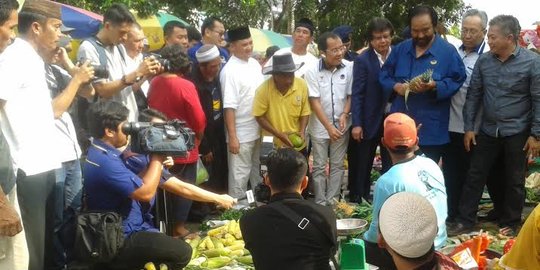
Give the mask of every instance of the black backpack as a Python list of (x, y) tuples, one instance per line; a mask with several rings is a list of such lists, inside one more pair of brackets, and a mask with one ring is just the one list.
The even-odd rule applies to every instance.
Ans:
[(96, 263), (104, 263), (109, 262), (117, 255), (118, 251), (122, 248), (124, 240), (124, 235), (122, 223), (122, 218), (118, 213), (112, 212), (86, 212), (77, 215), (74, 249), (74, 254), (77, 260), (81, 262)]

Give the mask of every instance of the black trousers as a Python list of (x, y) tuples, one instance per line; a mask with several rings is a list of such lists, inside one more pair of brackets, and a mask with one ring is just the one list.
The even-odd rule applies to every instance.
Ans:
[[(443, 170), (447, 195), (448, 209), (448, 219), (452, 220), (457, 217), (459, 210), (459, 204), (465, 182), (470, 165), (472, 153), (476, 149), (473, 147), (470, 152), (466, 152), (464, 145), (464, 133), (449, 132), (450, 143), (445, 154), (443, 156)], [(494, 166), (490, 169), (486, 184), (497, 215), (500, 216), (500, 211), (504, 200), (504, 163), (501, 155), (496, 161)]]
[(170, 270), (179, 270), (188, 264), (191, 258), (192, 251), (191, 246), (181, 239), (177, 239), (166, 235), (162, 233), (152, 232), (137, 232), (128, 237), (125, 241), (123, 247), (119, 252), (117, 256), (109, 266), (112, 269), (142, 269), (147, 262), (152, 262), (157, 265), (164, 263), (168, 265)]
[(49, 171), (35, 175), (28, 176), (20, 169), (17, 174), (17, 192), (25, 234), (28, 246), (29, 254), (29, 270), (42, 270), (45, 266), (45, 262), (49, 263), (54, 258), (53, 235), (54, 235), (55, 199), (54, 189), (55, 185), (55, 174), (54, 170)]
[(364, 240), (365, 245), (366, 261), (370, 264), (379, 267), (380, 270), (396, 270), (397, 268), (393, 261), (393, 259), (389, 252), (385, 249), (379, 247), (377, 243), (372, 243)]
[(421, 154), (423, 154), (428, 158), (432, 159), (435, 163), (439, 164), (440, 159), (444, 156), (447, 150), (449, 145), (448, 144), (444, 144), (442, 145), (432, 145), (426, 146), (420, 145), (419, 147), (420, 149), (417, 154), (423, 153)]
[(348, 186), (350, 198), (360, 197), (366, 199), (370, 199), (371, 173), (374, 159), (377, 147), (379, 145), (382, 162), (382, 173), (386, 172), (392, 165), (390, 157), (385, 147), (380, 142), (382, 131), (373, 138), (371, 139), (364, 139), (359, 142), (350, 137), (348, 148)]
[(476, 138), (477, 144), (472, 155), (470, 166), (460, 201), (458, 221), (470, 226), (476, 222), (476, 216), (478, 208), (478, 204), (481, 198), (484, 186), (491, 169), (496, 162), (498, 157), (503, 157), (504, 181), (501, 185), (504, 191), (503, 199), (504, 203), (500, 208), (501, 212), (501, 216), (498, 222), (503, 226), (516, 225), (521, 222), (521, 214), (524, 206), (525, 194), (524, 184), (526, 167), (526, 152), (522, 149), (528, 137), (528, 133), (522, 133), (511, 136), (501, 138), (497, 138), (481, 133)]
[[(184, 222), (187, 220), (190, 209), (192, 204), (192, 200), (187, 199), (177, 195), (167, 192), (166, 195), (168, 202), (168, 211), (170, 211), (168, 216), (172, 218), (176, 222)], [(183, 164), (176, 164), (168, 170), (176, 177), (183, 181), (191, 184), (195, 184), (197, 169), (196, 171), (197, 163)]]

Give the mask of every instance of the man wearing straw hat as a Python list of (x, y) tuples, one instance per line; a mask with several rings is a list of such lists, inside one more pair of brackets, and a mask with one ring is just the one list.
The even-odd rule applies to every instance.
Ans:
[(259, 63), (254, 59), (250, 57), (253, 51), (253, 41), (248, 27), (241, 27), (227, 31), (233, 55), (224, 67), (220, 75), (220, 80), (223, 93), (223, 103), (229, 153), (229, 195), (236, 198), (243, 197), (249, 180), (252, 188), (262, 181), (259, 175), (260, 131), (259, 126), (252, 114), (253, 102), (256, 90), (264, 80)]
[(292, 55), (290, 53), (281, 55), (275, 55), (272, 66), (267, 67), (263, 69), (263, 74), (272, 76), (263, 83), (257, 90), (253, 107), (253, 114), (265, 133), (274, 136), (274, 145), (278, 147), (293, 147), (299, 151), (304, 147), (295, 147), (289, 138), (290, 133), (295, 133), (305, 140), (305, 131), (311, 111), (309, 106), (308, 91), (305, 81), (300, 78), (294, 76), (294, 72), (300, 68), (303, 64), (296, 65), (293, 61)]

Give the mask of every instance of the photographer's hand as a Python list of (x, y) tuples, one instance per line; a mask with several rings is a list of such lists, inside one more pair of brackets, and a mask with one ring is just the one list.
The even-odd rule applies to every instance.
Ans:
[(94, 68), (91, 64), (90, 66), (90, 61), (87, 60), (87, 61), (78, 67), (73, 68), (73, 79), (77, 80), (80, 84), (85, 84), (91, 81), (94, 77)]
[(155, 58), (151, 56), (144, 59), (141, 63), (136, 71), (137, 78), (139, 78), (145, 76), (149, 76), (157, 74), (157, 73), (160, 69), (161, 65), (160, 64)]

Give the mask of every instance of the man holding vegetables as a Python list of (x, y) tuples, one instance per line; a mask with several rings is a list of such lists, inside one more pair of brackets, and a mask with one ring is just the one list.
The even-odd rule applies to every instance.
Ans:
[[(271, 78), (267, 79), (257, 90), (254, 101), (253, 110), (253, 114), (255, 118), (264, 131), (274, 136), (274, 145), (278, 147), (293, 147), (298, 150), (305, 148), (305, 144), (303, 142), (305, 137), (304, 133), (311, 113), (308, 98), (308, 89), (304, 80), (294, 76), (294, 72), (300, 68), (303, 64), (295, 65), (291, 53), (281, 55), (274, 55), (273, 65), (269, 67), (263, 68), (263, 75), (271, 74)], [(293, 134), (299, 135), (300, 139), (295, 138)]]

